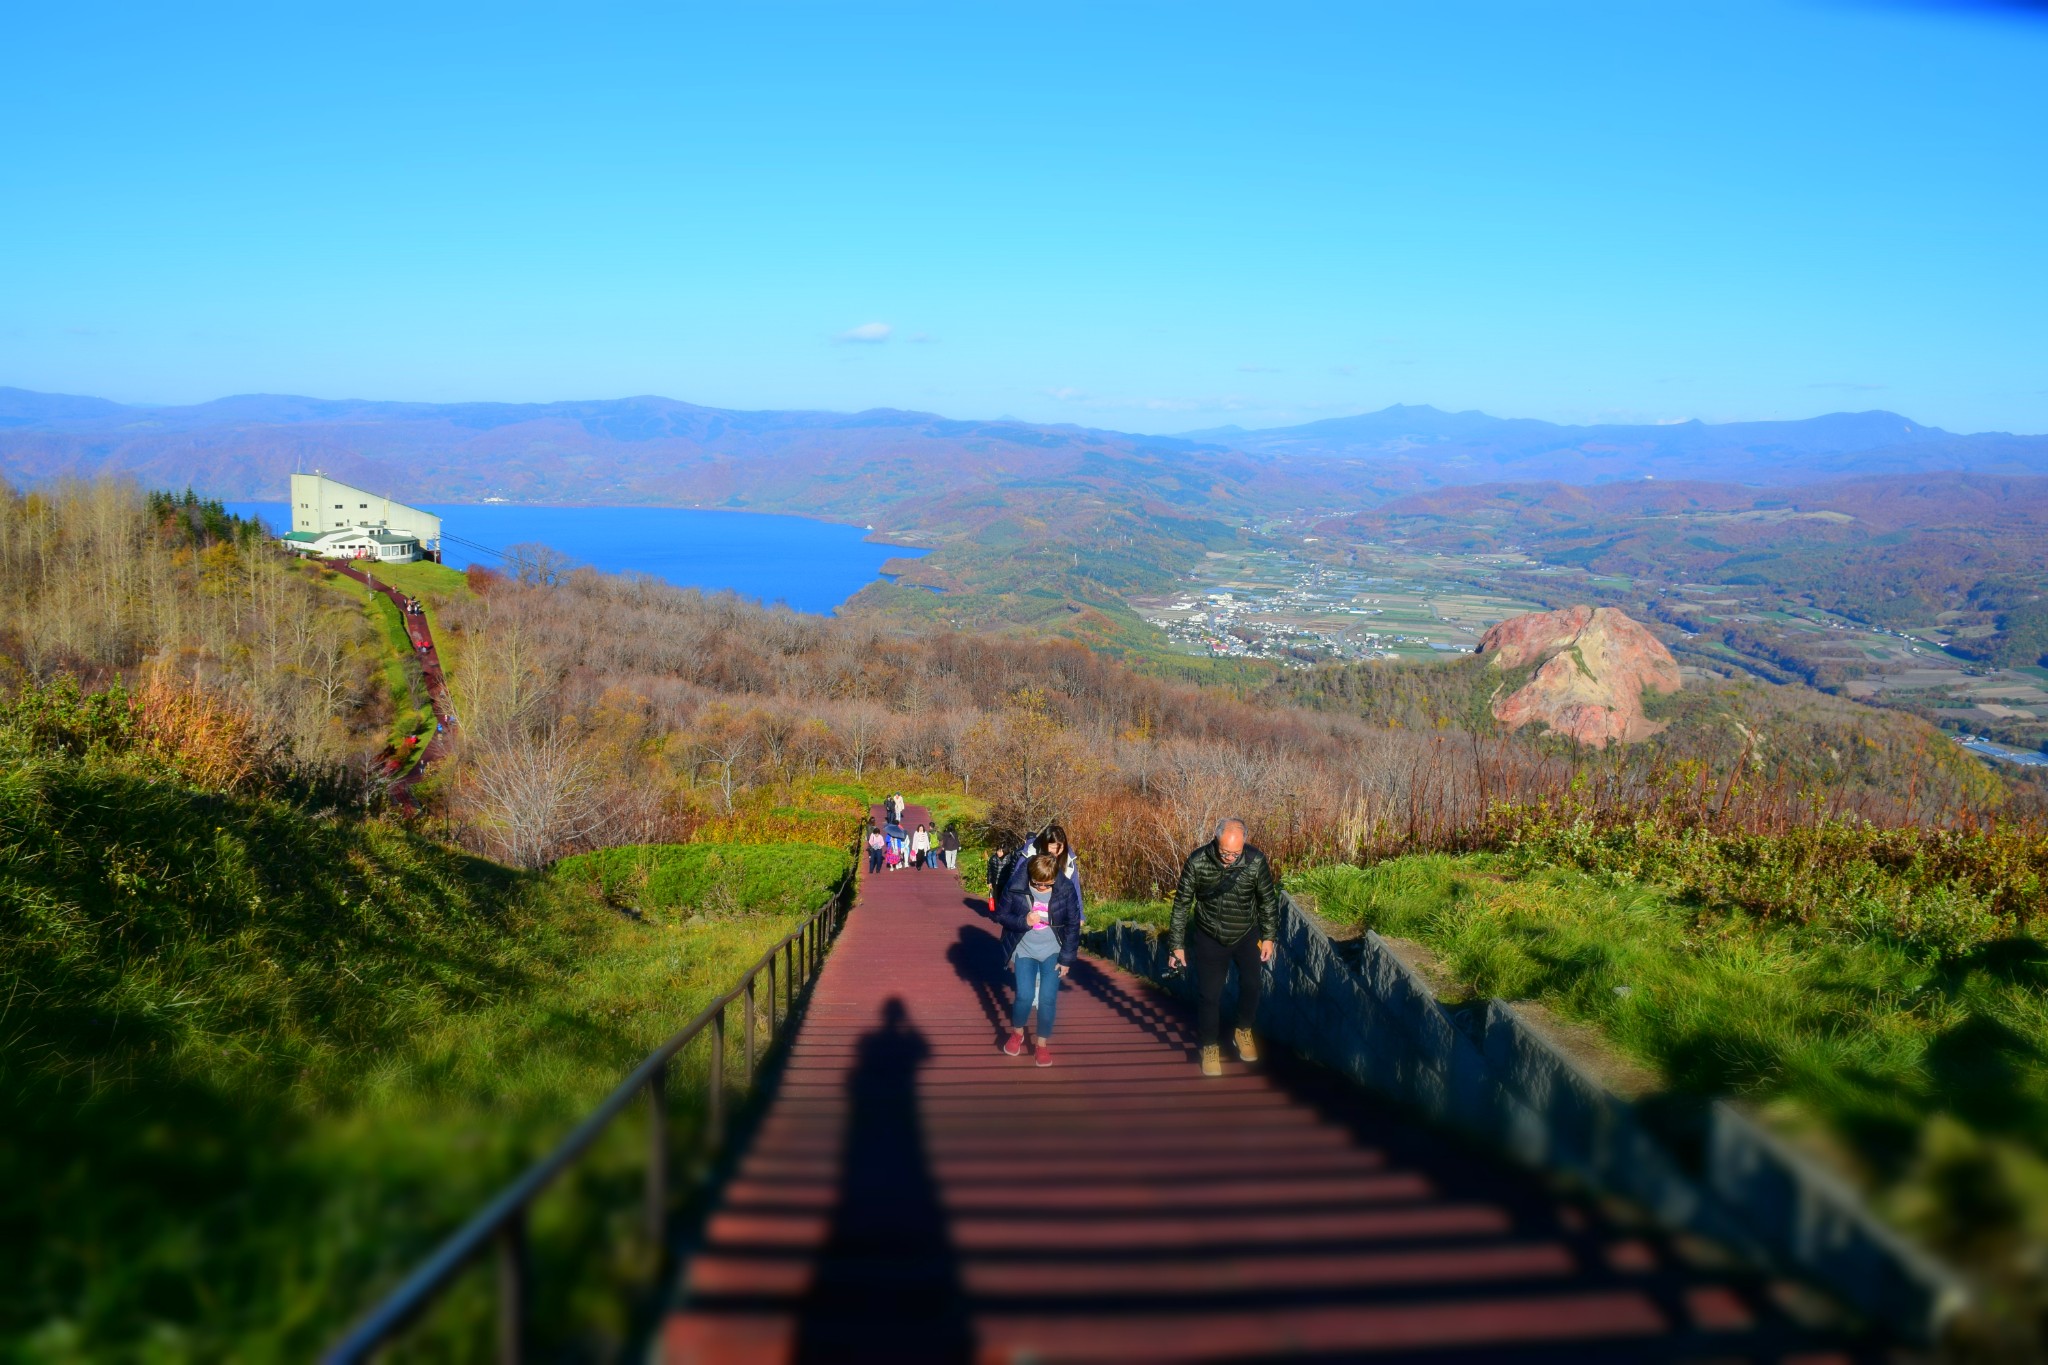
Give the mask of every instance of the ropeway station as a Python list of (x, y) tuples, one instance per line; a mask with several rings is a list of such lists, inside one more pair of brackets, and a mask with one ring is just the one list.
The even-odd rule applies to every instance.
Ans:
[(316, 473), (290, 476), (290, 529), (279, 538), (293, 552), (313, 558), (393, 562), (441, 559), (442, 522), (438, 515)]

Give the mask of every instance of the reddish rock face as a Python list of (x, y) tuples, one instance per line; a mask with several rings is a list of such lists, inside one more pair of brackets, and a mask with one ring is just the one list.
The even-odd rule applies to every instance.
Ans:
[(1510, 618), (1491, 628), (1482, 639), (1479, 652), (1504, 671), (1543, 661), (1529, 682), (1511, 694), (1494, 697), (1492, 713), (1508, 730), (1538, 721), (1585, 744), (1603, 748), (1610, 741), (1629, 742), (1646, 738), (1663, 728), (1643, 714), (1642, 691), (1674, 692), (1682, 686), (1677, 666), (1669, 651), (1644, 627), (1616, 608), (1577, 607)]

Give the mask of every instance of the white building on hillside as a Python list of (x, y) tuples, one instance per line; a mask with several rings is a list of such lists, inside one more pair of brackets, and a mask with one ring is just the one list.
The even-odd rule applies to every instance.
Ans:
[(315, 473), (291, 475), (291, 529), (280, 538), (294, 552), (330, 559), (373, 559), (386, 562), (404, 562), (424, 557), (440, 559), (441, 519), (436, 515)]

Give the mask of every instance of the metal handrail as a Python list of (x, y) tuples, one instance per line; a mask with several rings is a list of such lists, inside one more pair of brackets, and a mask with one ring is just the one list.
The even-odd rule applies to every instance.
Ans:
[[(783, 994), (782, 1024), (794, 1016), (799, 988), (814, 977), (839, 926), (838, 911), (846, 893), (843, 888), (763, 954), (734, 985), (656, 1049), (550, 1153), (532, 1165), (451, 1236), (321, 1357), (325, 1365), (350, 1365), (369, 1360), (444, 1292), (456, 1276), (495, 1241), (498, 1251), (498, 1357), (506, 1365), (517, 1365), (523, 1358), (527, 1310), (526, 1225), (529, 1204), (582, 1155), (620, 1114), (646, 1092), (651, 1120), (646, 1195), (646, 1231), (658, 1249), (667, 1227), (671, 1155), (668, 1149), (667, 1076), (670, 1061), (707, 1029), (712, 1035), (707, 1116), (701, 1148), (715, 1151), (725, 1128), (724, 1081), (725, 1015), (734, 1002), (746, 1002), (745, 1061), (750, 1085), (756, 1068), (755, 1023), (757, 977), (769, 973), (768, 1042), (780, 1035), (775, 998)], [(778, 984), (775, 961), (784, 960)]]

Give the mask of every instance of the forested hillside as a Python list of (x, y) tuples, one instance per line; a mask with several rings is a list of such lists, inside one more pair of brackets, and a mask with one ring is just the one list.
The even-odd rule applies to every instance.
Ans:
[[(1729, 682), (1658, 703), (1675, 723), (1653, 743), (1595, 754), (1554, 738), (1499, 735), (1484, 705), (1496, 685), (1475, 663), (1350, 665), (1292, 673), (1254, 692), (1203, 688), (1137, 672), (1072, 643), (939, 632), (913, 636), (864, 619), (828, 620), (586, 571), (550, 587), (475, 575), (482, 588), (442, 608), (469, 661), (490, 660), (491, 676), (466, 680), (474, 748), (447, 780), (449, 804), (484, 849), (530, 839), (537, 858), (580, 846), (606, 826), (672, 835), (714, 815), (748, 789), (767, 789), (823, 771), (909, 770), (989, 799), (999, 825), (1023, 829), (1059, 812), (1086, 842), (1098, 886), (1128, 894), (1170, 883), (1180, 856), (1225, 812), (1251, 816), (1269, 848), (1286, 860), (1349, 859), (1401, 847), (1475, 847), (1499, 836), (1503, 810), (1588, 799), (1603, 819), (1630, 819), (1680, 806), (1688, 818), (1762, 832), (1839, 816), (1927, 828), (1977, 825), (2035, 801), (1923, 723), (1795, 689)], [(545, 775), (549, 800), (493, 798), (508, 773)]]

